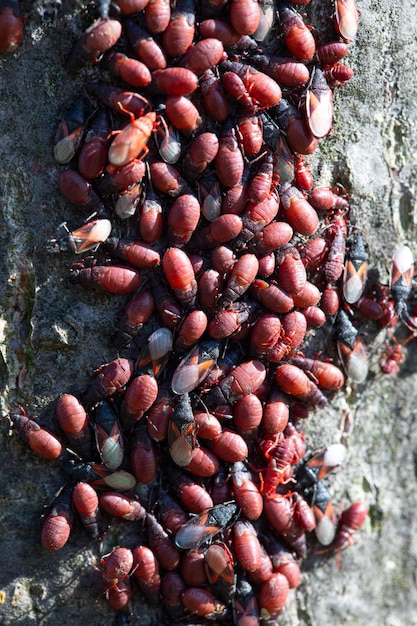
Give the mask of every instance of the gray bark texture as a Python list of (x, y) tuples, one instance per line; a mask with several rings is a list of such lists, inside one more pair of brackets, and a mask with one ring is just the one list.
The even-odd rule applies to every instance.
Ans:
[[(53, 157), (53, 138), (66, 101), (81, 92), (83, 79), (69, 77), (63, 66), (73, 41), (87, 24), (82, 5), (73, 0), (63, 3), (53, 24), (42, 24), (34, 7), (28, 7), (23, 42), (15, 54), (0, 56), (0, 114), (2, 134), (0, 145), (0, 279), (1, 333), (0, 373), (3, 419), (1, 428), (2, 470), (0, 478), (0, 593), (0, 624), (11, 626), (111, 626), (115, 614), (90, 591), (89, 577), (100, 556), (116, 546), (141, 542), (141, 528), (114, 523), (101, 544), (93, 543), (78, 526), (63, 549), (51, 554), (40, 545), (40, 513), (65, 480), (57, 465), (38, 458), (11, 431), (7, 415), (11, 407), (21, 403), (46, 426), (53, 424), (56, 397), (65, 392), (77, 393), (84, 388), (93, 369), (116, 357), (109, 340), (122, 299), (96, 295), (68, 284), (65, 278), (73, 257), (46, 255), (45, 242), (55, 235), (58, 224), (74, 218), (74, 210), (59, 193), (56, 182), (59, 169)], [(345, 506), (359, 499), (369, 504), (370, 514), (353, 547), (340, 554), (307, 561), (300, 587), (292, 594), (280, 624), (295, 626), (417, 626), (417, 518), (416, 462), (417, 446), (417, 340), (408, 342), (405, 361), (397, 378), (381, 375), (378, 364), (388, 333), (373, 329), (365, 339), (369, 346), (370, 374), (365, 384), (340, 391), (328, 409), (315, 412), (305, 425), (309, 452), (344, 439), (348, 447), (347, 460), (330, 482), (335, 503)], [(347, 59), (356, 76), (335, 93), (335, 119), (332, 134), (321, 142), (314, 163), (315, 185), (343, 184), (351, 195), (351, 217), (367, 239), (373, 272), (387, 285), (391, 254), (399, 244), (406, 243), (417, 253), (416, 175), (417, 133), (417, 10), (415, 0), (358, 0), (361, 11), (359, 33)], [(142, 625), (159, 623), (135, 595), (132, 623)]]

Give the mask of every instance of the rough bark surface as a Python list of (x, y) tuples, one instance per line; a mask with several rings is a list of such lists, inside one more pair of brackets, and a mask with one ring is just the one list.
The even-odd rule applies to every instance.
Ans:
[[(42, 24), (34, 8), (28, 7), (23, 44), (15, 54), (0, 56), (0, 114), (2, 134), (0, 145), (0, 291), (1, 323), (0, 381), (2, 389), (3, 416), (19, 401), (44, 424), (52, 424), (55, 400), (61, 393), (81, 391), (93, 369), (116, 356), (109, 341), (120, 299), (92, 294), (67, 284), (68, 257), (46, 255), (45, 240), (54, 236), (57, 226), (75, 214), (56, 189), (58, 169), (53, 156), (52, 141), (65, 101), (81, 90), (82, 80), (70, 78), (62, 66), (73, 41), (86, 23), (80, 2), (64, 2), (53, 25)], [(417, 624), (417, 518), (416, 462), (417, 454), (417, 340), (409, 342), (399, 377), (382, 377), (377, 361), (387, 334), (383, 331), (370, 337), (371, 373), (365, 384), (339, 393), (327, 411), (319, 411), (305, 424), (310, 451), (341, 440), (341, 420), (351, 420), (347, 461), (331, 482), (335, 502), (367, 501), (371, 514), (355, 545), (337, 559), (324, 557), (307, 563), (300, 588), (294, 594), (280, 623), (291, 625), (410, 626)], [(398, 244), (407, 243), (417, 252), (415, 241), (417, 229), (415, 168), (417, 148), (417, 86), (416, 75), (417, 9), (415, 0), (358, 0), (361, 12), (359, 35), (348, 57), (356, 77), (336, 94), (335, 125), (331, 136), (321, 142), (314, 172), (317, 184), (342, 183), (351, 195), (353, 218), (368, 240), (372, 267), (387, 284), (390, 257)], [(0, 624), (28, 626), (112, 625), (115, 617), (102, 600), (95, 600), (87, 581), (100, 555), (137, 534), (139, 545), (142, 529), (115, 523), (101, 545), (94, 544), (80, 528), (75, 530), (66, 546), (57, 553), (47, 553), (40, 545), (40, 513), (65, 480), (55, 464), (36, 458), (10, 431), (6, 416), (1, 425), (2, 472), (0, 478), (0, 591), (5, 602), (0, 605)], [(132, 624), (158, 624), (137, 599), (133, 607)]]

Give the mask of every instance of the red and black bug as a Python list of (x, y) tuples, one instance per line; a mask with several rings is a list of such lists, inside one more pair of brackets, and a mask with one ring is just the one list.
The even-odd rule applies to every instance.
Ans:
[(414, 274), (414, 259), (409, 246), (403, 245), (396, 250), (392, 258), (390, 273), (390, 285), (391, 293), (395, 303), (396, 312), (400, 317), (406, 306), (406, 301), (411, 290), (413, 274)]
[(365, 244), (360, 233), (356, 233), (353, 243), (349, 248), (348, 257), (345, 263), (345, 267), (343, 277), (343, 294), (345, 301), (351, 304), (356, 303), (362, 295), (364, 289), (366, 284), (368, 264), (367, 262), (368, 256), (365, 249)]
[(347, 375), (353, 382), (360, 383), (364, 382), (368, 376), (369, 362), (368, 355), (357, 328), (352, 323), (346, 311), (340, 309), (337, 319), (337, 347), (340, 359)]
[(72, 506), (72, 495), (73, 487), (69, 485), (64, 485), (56, 495), (52, 503), (48, 508), (49, 510), (47, 514), (43, 516), (41, 536), (41, 541), (44, 548), (50, 551), (54, 551), (62, 548), (68, 540), (74, 520), (74, 514)]
[(186, 392), (180, 396), (176, 407), (171, 417), (168, 428), (168, 440), (170, 455), (174, 462), (181, 467), (188, 466), (192, 459), (194, 449), (198, 446), (197, 436), (197, 427), (192, 410), (190, 398)]
[(228, 502), (213, 507), (204, 512), (199, 515), (192, 518), (177, 532), (175, 539), (175, 543), (179, 549), (184, 550), (196, 549), (209, 541), (218, 534), (226, 529), (231, 523), (238, 510), (237, 505), (233, 502)]

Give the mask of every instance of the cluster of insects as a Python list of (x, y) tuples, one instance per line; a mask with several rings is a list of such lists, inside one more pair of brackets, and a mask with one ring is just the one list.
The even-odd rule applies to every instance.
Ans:
[[(116, 0), (96, 3), (99, 16), (75, 44), (66, 64), (70, 74), (82, 73), (93, 64), (96, 71), (60, 123), (55, 139), (55, 158), (63, 166), (57, 179), (60, 191), (84, 217), (84, 222), (47, 243), (49, 251), (82, 254), (93, 250), (95, 257), (73, 265), (69, 280), (100, 292), (132, 295), (125, 306), (114, 337), (115, 359), (99, 368), (86, 388), (77, 395), (67, 393), (58, 399), (56, 409), (58, 436), (43, 428), (19, 407), (10, 418), (24, 441), (43, 458), (57, 460), (68, 479), (44, 518), (41, 540), (47, 551), (63, 548), (77, 518), (96, 541), (102, 537), (112, 516), (139, 523), (143, 546), (117, 547), (102, 557), (96, 584), (121, 619), (128, 619), (133, 580), (149, 603), (158, 607), (160, 623), (274, 624), (284, 609), (289, 590), (299, 585), (302, 560), (311, 552), (339, 551), (349, 545), (367, 517), (367, 505), (357, 501), (338, 514), (325, 479), (342, 464), (347, 449), (339, 443), (307, 455), (302, 422), (310, 411), (327, 404), (348, 378), (359, 385), (367, 378), (369, 360), (356, 323), (357, 314), (393, 329), (400, 317), (412, 332), (417, 323), (407, 307), (413, 274), (411, 251), (404, 245), (393, 256), (390, 287), (367, 283), (367, 252), (362, 234), (349, 225), (349, 199), (345, 190), (316, 187), (306, 158), (332, 129), (334, 88), (350, 79), (354, 72), (342, 62), (358, 28), (358, 12), (354, 0), (335, 0), (324, 33), (311, 30), (297, 7), (310, 1), (195, 0)], [(305, 356), (310, 335), (325, 326), (333, 328), (342, 369), (328, 359)], [(16, 1), (0, 1), (0, 30), (10, 33), (8, 51), (19, 44)], [(403, 355), (397, 343), (382, 364), (383, 372), (395, 373)], [(163, 485), (155, 499), (137, 496), (136, 485)]]

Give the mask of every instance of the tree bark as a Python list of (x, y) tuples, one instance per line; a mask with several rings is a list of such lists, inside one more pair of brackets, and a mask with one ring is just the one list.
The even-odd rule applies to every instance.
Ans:
[[(27, 7), (24, 40), (16, 53), (0, 57), (1, 104), (0, 299), (2, 309), (0, 367), (3, 421), (1, 432), (3, 467), (0, 483), (1, 554), (0, 589), (4, 603), (0, 605), (0, 623), (27, 626), (113, 624), (114, 614), (101, 599), (96, 600), (89, 586), (90, 575), (101, 555), (126, 542), (142, 542), (142, 525), (113, 524), (100, 546), (77, 527), (66, 546), (57, 553), (46, 552), (40, 544), (40, 513), (66, 480), (56, 464), (37, 458), (10, 430), (7, 412), (19, 402), (46, 425), (53, 425), (55, 401), (61, 393), (82, 391), (95, 367), (116, 357), (110, 341), (121, 299), (93, 294), (68, 284), (65, 277), (74, 257), (46, 254), (45, 244), (64, 220), (77, 226), (74, 210), (57, 191), (58, 168), (53, 155), (53, 139), (65, 102), (82, 90), (83, 79), (69, 77), (63, 66), (73, 41), (88, 24), (80, 2), (69, 1), (59, 8), (57, 19), (50, 25), (41, 22), (34, 6)], [(312, 451), (345, 438), (349, 450), (343, 467), (329, 481), (335, 504), (365, 500), (371, 512), (353, 547), (339, 554), (307, 560), (301, 585), (293, 595), (279, 624), (310, 626), (333, 624), (356, 626), (398, 626), (417, 623), (416, 571), (417, 567), (416, 475), (417, 429), (417, 360), (416, 339), (407, 343), (405, 360), (397, 377), (382, 376), (378, 364), (388, 333), (368, 324), (365, 339), (370, 353), (370, 375), (363, 385), (343, 389), (327, 409), (318, 411), (305, 423), (308, 449)], [(417, 125), (417, 10), (415, 1), (404, 3), (397, 0), (358, 0), (361, 12), (358, 38), (349, 51), (348, 62), (355, 72), (353, 80), (335, 92), (335, 119), (332, 134), (321, 142), (314, 163), (315, 185), (343, 184), (351, 197), (351, 221), (367, 239), (373, 276), (387, 285), (391, 255), (399, 244), (406, 243), (417, 253), (416, 177)], [(132, 624), (157, 624), (156, 618), (138, 599), (133, 602)], [(330, 336), (317, 332), (317, 345), (325, 349)], [(312, 11), (324, 12), (318, 0), (312, 0)]]

